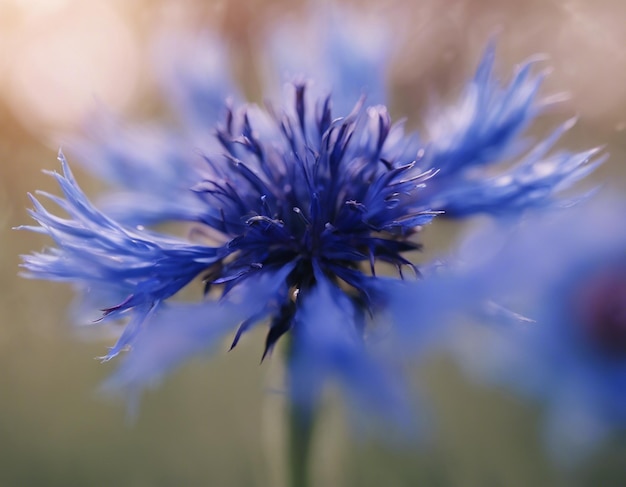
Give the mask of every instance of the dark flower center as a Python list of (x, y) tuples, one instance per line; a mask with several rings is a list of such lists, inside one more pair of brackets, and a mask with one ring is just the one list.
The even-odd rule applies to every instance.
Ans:
[(590, 276), (586, 281), (583, 287), (575, 296), (574, 308), (582, 326), (585, 337), (590, 341), (593, 347), (604, 355), (616, 358), (626, 358), (626, 263), (610, 268), (604, 268)]
[[(415, 155), (398, 142), (395, 134), (402, 127), (393, 125), (385, 107), (379, 106), (365, 108), (362, 99), (346, 117), (332, 118), (329, 97), (307, 101), (304, 84), (295, 84), (293, 106), (281, 110), (270, 106), (263, 112), (246, 106), (236, 111), (229, 107), (224, 121), (216, 131), (222, 152), (206, 158), (208, 177), (193, 189), (207, 202), (207, 212), (200, 221), (225, 236), (229, 241), (217, 251), (224, 258), (212, 265), (204, 275), (207, 292), (214, 285), (224, 285), (225, 293), (253, 274), (288, 267), (292, 270), (287, 277), (267, 337), (266, 352), (292, 326), (300, 298), (315, 287), (317, 278), (322, 276), (340, 287), (357, 308), (373, 309), (368, 286), (377, 262), (394, 265), (401, 278), (403, 266), (418, 271), (402, 254), (422, 247), (410, 238), (436, 214), (421, 197), (421, 188), (437, 172), (430, 170), (423, 172), (415, 168)], [(234, 344), (249, 324), (244, 322)]]

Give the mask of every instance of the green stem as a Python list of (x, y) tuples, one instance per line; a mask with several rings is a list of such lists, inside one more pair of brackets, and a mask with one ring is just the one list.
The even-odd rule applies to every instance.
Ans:
[(289, 487), (310, 487), (309, 464), (314, 425), (314, 420), (312, 412), (308, 410), (304, 410), (293, 402), (290, 406), (289, 423)]

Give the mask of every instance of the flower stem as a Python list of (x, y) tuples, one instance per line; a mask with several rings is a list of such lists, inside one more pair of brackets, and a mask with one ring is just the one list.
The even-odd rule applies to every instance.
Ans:
[(309, 464), (314, 425), (313, 413), (309, 410), (305, 410), (293, 402), (290, 406), (288, 436), (289, 434), (289, 487), (310, 487)]

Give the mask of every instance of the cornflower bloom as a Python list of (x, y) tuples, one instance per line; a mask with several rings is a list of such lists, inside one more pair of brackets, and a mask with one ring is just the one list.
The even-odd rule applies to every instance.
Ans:
[[(422, 143), (417, 136), (405, 134), (402, 124), (393, 124), (384, 105), (368, 106), (360, 92), (351, 111), (335, 118), (330, 95), (310, 95), (307, 83), (292, 83), (282, 106), (268, 104), (265, 109), (224, 100), (223, 113), (214, 124), (214, 139), (193, 164), (174, 155), (185, 141), (194, 141), (205, 121), (190, 100), (216, 100), (209, 84), (200, 86), (193, 70), (177, 69), (176, 102), (181, 107), (187, 135), (167, 137), (163, 154), (153, 149), (142, 155), (139, 144), (131, 148), (108, 138), (102, 146), (82, 146), (80, 155), (97, 154), (109, 179), (126, 187), (114, 209), (115, 219), (93, 205), (80, 189), (61, 153), (62, 174), (53, 173), (63, 192), (62, 198), (43, 193), (68, 215), (60, 218), (33, 197), (35, 226), (27, 228), (51, 236), (57, 246), (23, 258), (27, 276), (76, 283), (98, 299), (107, 299), (101, 322), (124, 321), (124, 331), (104, 359), (108, 360), (130, 348), (108, 386), (136, 393), (194, 354), (204, 352), (231, 333), (233, 348), (245, 332), (265, 322), (268, 327), (263, 353), (264, 358), (284, 335), (290, 335), (287, 389), (291, 399), (305, 409), (314, 407), (329, 377), (338, 380), (358, 409), (369, 409), (389, 417), (400, 417), (404, 402), (393, 357), (371, 352), (368, 337), (390, 316), (403, 323), (413, 323), (397, 290), (403, 286), (401, 279), (376, 276), (377, 263), (394, 265), (401, 277), (404, 269), (421, 272), (405, 253), (421, 249), (415, 237), (438, 214), (459, 218), (476, 213), (503, 214), (559, 201), (555, 194), (596, 167), (588, 162), (596, 153), (549, 152), (559, 135), (571, 125), (570, 121), (522, 154), (521, 134), (546, 106), (535, 98), (544, 74), (533, 74), (532, 63), (524, 64), (506, 86), (493, 76), (494, 50), (490, 45), (458, 106), (446, 110), (440, 120), (431, 122), (432, 139)], [(179, 239), (145, 229), (148, 224), (172, 220), (191, 224), (189, 239)], [(170, 299), (199, 276), (204, 281), (205, 299), (197, 304), (172, 303)], [(359, 49), (340, 36), (337, 49)], [(376, 68), (348, 73), (378, 73)], [(365, 63), (385, 61), (364, 56)], [(360, 84), (347, 78), (342, 86)], [(516, 156), (520, 161), (511, 167), (507, 163)]]
[[(452, 351), (474, 378), (511, 389), (543, 405), (544, 417), (543, 434), (550, 456), (563, 467), (575, 467), (615, 433), (626, 429), (626, 266), (626, 229), (621, 223), (625, 207), (623, 198), (599, 195), (573, 207), (541, 215), (533, 215), (516, 228), (493, 227), (472, 232), (462, 256), (462, 261), (481, 263), (443, 273), (431, 282), (432, 287), (413, 290), (414, 306), (420, 306), (425, 315), (441, 324), (444, 319), (456, 320)], [(467, 316), (472, 315), (484, 324), (490, 310), (490, 323), (474, 339), (477, 329), (467, 330)], [(447, 319), (435, 304), (445, 302), (449, 313)], [(465, 316), (465, 324), (459, 325), (458, 315)]]

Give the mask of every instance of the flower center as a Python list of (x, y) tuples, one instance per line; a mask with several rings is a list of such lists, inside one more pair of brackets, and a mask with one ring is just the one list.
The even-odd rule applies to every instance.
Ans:
[(592, 274), (586, 281), (580, 292), (576, 294), (574, 308), (582, 326), (585, 337), (590, 341), (593, 347), (604, 355), (617, 358), (626, 358), (626, 264), (623, 263), (617, 266), (609, 268), (604, 268)]

